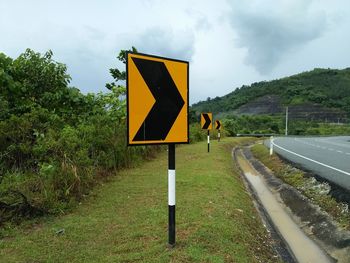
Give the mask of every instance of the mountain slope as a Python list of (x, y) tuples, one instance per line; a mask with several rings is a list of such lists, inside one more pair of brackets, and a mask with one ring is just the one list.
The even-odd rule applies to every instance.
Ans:
[[(254, 83), (249, 86), (243, 86), (224, 96), (199, 102), (192, 105), (193, 110), (197, 113), (209, 111), (215, 114), (231, 113), (240, 114), (278, 114), (284, 111), (285, 106), (289, 106), (291, 113), (296, 112), (295, 116), (300, 118), (321, 119), (327, 118), (344, 119), (350, 116), (350, 67), (342, 70), (332, 69), (322, 69), (318, 68), (311, 71), (272, 81), (265, 81)], [(258, 104), (262, 105), (265, 110), (260, 112), (253, 108)]]

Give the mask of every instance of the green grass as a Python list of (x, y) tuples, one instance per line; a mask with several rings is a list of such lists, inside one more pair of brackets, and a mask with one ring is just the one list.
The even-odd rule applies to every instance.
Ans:
[(275, 154), (271, 156), (269, 154), (269, 149), (262, 144), (257, 144), (252, 147), (252, 152), (254, 156), (258, 159), (271, 170), (273, 171), (275, 175), (283, 180), (283, 181), (296, 188), (316, 204), (320, 206), (323, 210), (330, 214), (336, 221), (339, 225), (345, 229), (350, 230), (350, 212), (346, 209), (346, 205), (339, 203), (332, 197), (330, 195), (318, 190), (318, 187), (314, 187), (315, 183), (321, 185), (317, 182), (313, 183), (311, 178), (305, 174), (306, 173), (299, 169), (295, 168), (288, 164), (283, 161)]
[[(59, 217), (44, 218), (35, 224), (23, 224), (16, 227), (9, 225), (3, 231), (6, 235), (0, 242), (0, 262), (7, 262), (250, 262), (274, 262), (278, 261), (270, 245), (271, 240), (261, 222), (248, 193), (247, 193), (231, 157), (231, 150), (233, 146), (252, 139), (226, 139), (220, 142), (212, 141), (211, 152), (207, 154), (207, 146), (205, 142), (176, 147), (176, 236), (177, 240), (175, 249), (167, 248), (167, 152), (160, 153), (155, 159), (143, 164), (136, 168), (121, 171), (108, 182), (96, 188), (93, 194), (88, 198), (74, 211), (67, 215)], [(55, 234), (59, 229), (64, 229), (64, 234)]]

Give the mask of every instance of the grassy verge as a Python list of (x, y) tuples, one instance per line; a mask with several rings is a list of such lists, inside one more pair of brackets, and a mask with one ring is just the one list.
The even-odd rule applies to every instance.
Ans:
[(257, 144), (252, 147), (252, 154), (266, 166), (273, 171), (275, 175), (282, 179), (285, 182), (296, 188), (316, 204), (320, 206), (325, 211), (331, 215), (338, 222), (340, 226), (346, 229), (350, 230), (350, 214), (348, 208), (348, 206), (338, 202), (328, 194), (330, 189), (328, 184), (317, 182), (314, 177), (307, 176), (307, 174), (299, 169), (295, 168), (281, 160), (277, 155), (270, 156), (269, 151), (263, 144)]
[(0, 240), (0, 257), (2, 262), (274, 262), (278, 261), (271, 247), (267, 232), (262, 225), (250, 198), (233, 166), (230, 151), (233, 146), (243, 142), (248, 139), (226, 139), (219, 143), (212, 141), (211, 152), (207, 153), (206, 142), (176, 147), (177, 197), (177, 244), (175, 249), (167, 249), (167, 153), (162, 153), (155, 159), (133, 169), (124, 170), (107, 183), (96, 188), (92, 196), (86, 200), (73, 213), (57, 218), (48, 218), (28, 227), (21, 226), (5, 231), (7, 236)]

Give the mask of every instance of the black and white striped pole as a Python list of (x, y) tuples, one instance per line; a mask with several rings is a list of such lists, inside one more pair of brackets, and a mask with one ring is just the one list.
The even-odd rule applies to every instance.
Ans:
[(208, 150), (208, 154), (210, 150), (210, 131), (208, 128), (207, 132), (207, 136)]
[(175, 196), (176, 198), (175, 191), (176, 178), (175, 167), (175, 144), (169, 144), (168, 147), (168, 205), (169, 211), (168, 232), (168, 242), (170, 247), (174, 247), (175, 245)]

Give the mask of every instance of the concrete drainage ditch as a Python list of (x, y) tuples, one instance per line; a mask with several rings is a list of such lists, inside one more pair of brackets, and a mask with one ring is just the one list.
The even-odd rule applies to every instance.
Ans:
[(295, 189), (274, 176), (272, 172), (252, 156), (249, 147), (233, 150), (233, 156), (241, 169), (243, 177), (246, 182), (247, 186), (255, 199), (257, 207), (266, 225), (270, 225), (270, 231), (278, 233), (275, 238), (280, 237), (282, 241), (277, 243), (276, 249), (279, 253), (283, 261), (288, 262), (350, 262), (350, 232), (338, 228), (329, 215), (321, 211), (319, 207), (311, 203), (308, 199)]

